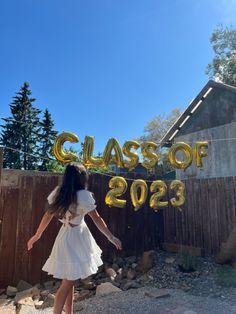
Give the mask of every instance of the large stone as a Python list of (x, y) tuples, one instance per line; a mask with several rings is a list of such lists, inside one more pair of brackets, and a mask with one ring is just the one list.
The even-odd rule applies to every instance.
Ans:
[(36, 300), (38, 301), (34, 301), (34, 305), (36, 309), (42, 309), (42, 308), (44, 301), (42, 300)]
[(132, 280), (136, 277), (136, 273), (134, 269), (130, 268), (129, 270), (128, 268), (127, 275), (127, 279)]
[(124, 263), (124, 262), (123, 258), (119, 257), (117, 257), (114, 262), (115, 263), (120, 267), (123, 267)]
[(18, 301), (18, 304), (29, 306), (34, 306), (34, 302), (32, 298), (33, 297), (28, 297), (23, 299), (22, 299)]
[(173, 264), (175, 260), (176, 259), (172, 257), (168, 257), (165, 259), (165, 263), (169, 264)]
[(46, 298), (50, 292), (49, 290), (42, 290), (40, 293), (40, 295), (44, 298)]
[(75, 301), (81, 301), (89, 298), (90, 296), (90, 291), (88, 290), (83, 290), (79, 292), (77, 292), (75, 293), (73, 298), (74, 298)]
[(143, 254), (141, 259), (138, 263), (138, 264), (136, 268), (137, 270), (144, 274), (145, 273), (150, 269), (153, 267), (153, 262), (155, 251), (153, 250), (149, 250), (151, 251), (145, 251)]
[(115, 270), (113, 268), (109, 267), (108, 269), (107, 267), (105, 271), (106, 273), (110, 278), (114, 280), (117, 274)]
[(119, 268), (119, 265), (115, 263), (113, 263), (112, 266), (113, 269), (117, 272)]
[(92, 281), (89, 279), (81, 281), (81, 285), (84, 289), (89, 290), (95, 289), (96, 288), (96, 284)]
[(54, 303), (55, 296), (53, 294), (49, 293), (43, 302), (41, 306), (41, 309), (44, 309), (48, 307), (53, 307)]
[(12, 297), (16, 296), (17, 292), (18, 292), (17, 288), (12, 286), (8, 286), (6, 290), (6, 292), (7, 296)]
[(115, 286), (111, 283), (109, 282), (105, 282), (107, 283), (103, 283), (98, 286), (97, 285), (96, 291), (96, 295), (105, 295), (115, 292), (123, 291), (122, 290)]
[(17, 287), (18, 292), (19, 292), (32, 288), (33, 286), (27, 282), (23, 280), (20, 280), (18, 283), (16, 289)]
[(134, 288), (140, 288), (141, 286), (140, 284), (135, 281), (131, 280), (132, 281), (128, 281), (124, 284), (123, 289), (123, 290), (127, 290), (132, 288), (136, 289)]
[(45, 289), (50, 290), (54, 287), (55, 281), (51, 280), (50, 281), (44, 282), (44, 285)]
[(32, 287), (32, 288), (16, 293), (15, 299), (15, 303), (16, 301), (17, 303), (21, 300), (29, 297), (32, 297), (40, 295), (40, 290), (36, 287)]

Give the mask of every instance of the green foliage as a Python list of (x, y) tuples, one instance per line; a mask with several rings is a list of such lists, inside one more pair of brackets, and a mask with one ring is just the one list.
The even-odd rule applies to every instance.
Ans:
[(2, 132), (0, 138), (0, 145), (8, 147), (4, 149), (4, 156), (3, 165), (5, 168), (9, 168), (31, 170), (38, 170), (49, 171), (55, 169), (59, 171), (63, 168), (55, 161), (47, 161), (53, 159), (52, 146), (56, 136), (57, 132), (53, 130), (54, 124), (51, 115), (47, 109), (45, 111), (41, 122), (39, 114), (40, 115), (41, 111), (33, 106), (35, 99), (31, 97), (31, 92), (29, 88), (29, 84), (25, 82), (16, 95), (13, 100), (10, 106), (11, 116), (7, 118), (2, 118), (6, 125), (2, 125)]
[[(58, 173), (64, 172), (66, 165), (59, 161), (55, 159), (56, 160), (49, 161), (47, 164), (47, 170), (49, 171), (56, 172), (60, 172)], [(77, 157), (75, 161), (78, 162), (82, 162), (82, 150), (77, 150), (75, 149), (71, 146), (67, 147), (69, 148), (64, 148), (64, 150), (66, 153), (70, 152), (76, 155)], [(83, 145), (82, 143), (81, 145)]]
[(186, 249), (181, 248), (178, 254), (177, 261), (177, 263), (180, 269), (184, 272), (190, 272), (195, 270), (194, 264), (193, 262), (193, 258), (189, 251)]
[[(180, 116), (181, 112), (179, 108), (175, 108), (168, 114), (162, 114), (158, 115), (147, 123), (144, 128), (144, 135), (137, 139), (139, 142), (150, 141), (157, 143), (160, 143), (162, 139), (168, 131)], [(160, 159), (157, 166), (155, 170), (155, 173), (160, 175), (170, 171), (173, 170), (171, 167), (169, 162), (167, 158), (166, 150), (165, 148), (161, 148), (160, 145), (159, 145), (156, 151)]]
[[(1, 127), (3, 129), (0, 140), (1, 145), (13, 148), (13, 150), (4, 150), (4, 155), (3, 166), (7, 168), (27, 169), (37, 169), (37, 158), (31, 156), (37, 154), (39, 148), (38, 143), (40, 136), (40, 125), (38, 116), (41, 111), (33, 106), (35, 99), (31, 97), (31, 93), (28, 82), (24, 82), (24, 83), (20, 90), (13, 99), (10, 108), (12, 116), (8, 118), (3, 118), (6, 124)], [(14, 150), (20, 150), (22, 152), (18, 152)], [(21, 153), (23, 152), (28, 152), (26, 154)]]
[(41, 128), (40, 139), (40, 150), (39, 155), (42, 159), (42, 162), (40, 166), (39, 164), (38, 170), (45, 171), (50, 170), (54, 162), (50, 162), (45, 159), (52, 159), (54, 156), (52, 151), (52, 147), (56, 136), (57, 136), (57, 132), (53, 130), (54, 124), (51, 115), (48, 110), (47, 108), (44, 112), (44, 115), (42, 120), (40, 123)]
[(213, 32), (210, 39), (211, 44), (215, 55), (211, 63), (207, 66), (206, 70), (206, 74), (211, 78), (229, 85), (236, 86), (236, 28), (230, 27), (224, 27), (221, 23)]

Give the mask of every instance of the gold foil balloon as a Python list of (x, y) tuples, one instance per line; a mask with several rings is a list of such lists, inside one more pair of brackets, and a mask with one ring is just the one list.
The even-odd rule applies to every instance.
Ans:
[(148, 141), (145, 141), (141, 146), (141, 152), (143, 156), (144, 157), (150, 159), (148, 162), (148, 160), (144, 160), (141, 165), (147, 169), (151, 169), (154, 168), (158, 161), (158, 157), (156, 153), (152, 152), (157, 148), (158, 145), (156, 143)]
[(97, 167), (104, 168), (104, 163), (103, 158), (99, 157), (93, 157), (94, 147), (94, 137), (90, 136), (85, 136), (83, 147), (83, 163), (86, 167), (90, 168), (93, 167)]
[(126, 181), (123, 177), (114, 177), (110, 179), (109, 184), (109, 188), (112, 189), (107, 194), (105, 198), (105, 203), (110, 207), (116, 207), (123, 208), (126, 204), (126, 200), (118, 199), (117, 197), (122, 195), (126, 192), (128, 185)]
[(78, 136), (76, 134), (68, 132), (63, 132), (57, 137), (55, 141), (52, 149), (56, 159), (64, 163), (69, 163), (76, 160), (77, 158), (76, 154), (70, 152), (66, 152), (63, 150), (63, 146), (66, 141), (68, 141), (71, 143), (75, 143), (79, 142)]
[(196, 142), (194, 146), (194, 156), (195, 162), (197, 167), (203, 167), (202, 158), (208, 156), (206, 150), (208, 147), (208, 142), (204, 141), (202, 142)]
[(129, 171), (133, 169), (137, 166), (139, 161), (139, 157), (137, 153), (129, 151), (132, 149), (132, 148), (136, 150), (140, 147), (140, 144), (136, 141), (126, 141), (124, 145), (123, 146), (123, 154), (127, 157), (131, 159), (129, 160), (124, 160), (124, 167), (125, 167), (129, 169)]
[[(168, 158), (171, 165), (176, 168), (181, 169), (186, 169), (191, 165), (192, 161), (192, 151), (191, 147), (187, 144), (183, 142), (178, 142), (174, 144), (173, 144), (169, 150), (168, 153)], [(177, 159), (176, 154), (178, 151), (182, 151), (184, 153), (185, 157), (186, 158), (182, 161)]]
[(178, 180), (173, 180), (170, 185), (170, 189), (176, 190), (176, 197), (171, 199), (170, 201), (173, 207), (178, 207), (184, 204), (185, 200), (185, 185), (182, 181)]
[(150, 187), (150, 191), (153, 192), (151, 193), (156, 192), (151, 196), (150, 201), (150, 207), (154, 209), (155, 211), (161, 208), (169, 206), (168, 205), (168, 201), (161, 201), (162, 198), (166, 196), (167, 190), (167, 188), (166, 183), (160, 180), (155, 180), (157, 181), (153, 181)]
[[(145, 202), (147, 198), (148, 192), (148, 188), (146, 182), (143, 180), (139, 179), (134, 181), (133, 182), (130, 188), (131, 200), (134, 207), (134, 210), (137, 211)], [(140, 197), (138, 197), (138, 191), (140, 188)]]
[[(123, 168), (123, 158), (122, 151), (118, 142), (115, 138), (110, 138), (106, 146), (103, 154), (103, 158), (105, 167), (108, 167), (109, 163), (112, 161), (116, 162), (118, 168)], [(112, 152), (114, 149), (115, 155), (112, 155)]]

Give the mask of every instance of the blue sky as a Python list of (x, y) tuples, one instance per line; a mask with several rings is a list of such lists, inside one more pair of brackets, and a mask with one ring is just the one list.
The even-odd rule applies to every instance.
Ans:
[(157, 115), (170, 112), (175, 106), (184, 110), (208, 80), (204, 70), (212, 59), (213, 55), (209, 39), (212, 32), (219, 23), (235, 26), (236, 0), (119, 0), (70, 0), (66, 1), (44, 0), (7, 0), (0, 3), (0, 30), (1, 46), (0, 53), (0, 117), (6, 117), (10, 114), (9, 105), (13, 97), (24, 81), (28, 81), (36, 101), (35, 106), (43, 110), (47, 107), (54, 118), (55, 128), (59, 131), (75, 132), (82, 142), (85, 135), (95, 135), (95, 151), (103, 151), (109, 137), (115, 137), (122, 145), (125, 141), (141, 136), (146, 123)]

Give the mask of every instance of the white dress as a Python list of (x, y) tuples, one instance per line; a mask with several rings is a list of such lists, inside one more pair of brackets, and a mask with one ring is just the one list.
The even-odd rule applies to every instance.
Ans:
[[(55, 278), (61, 279), (76, 280), (80, 278), (83, 279), (97, 272), (99, 267), (104, 263), (101, 258), (102, 250), (97, 244), (84, 220), (84, 216), (89, 212), (97, 208), (91, 192), (87, 190), (79, 190), (77, 193), (77, 206), (72, 209), (71, 205), (62, 219), (59, 219), (63, 224), (60, 229), (56, 238), (50, 255), (43, 267), (42, 270), (53, 276)], [(49, 203), (52, 203), (58, 187), (56, 187), (50, 194), (47, 199)], [(77, 225), (79, 226), (72, 227), (70, 224)]]

